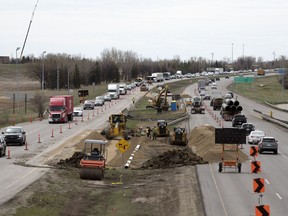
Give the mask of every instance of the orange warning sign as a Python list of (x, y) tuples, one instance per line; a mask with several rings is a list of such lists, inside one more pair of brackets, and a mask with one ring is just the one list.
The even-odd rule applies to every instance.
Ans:
[(255, 215), (258, 216), (270, 216), (270, 206), (268, 205), (259, 205), (261, 206), (256, 206), (255, 209)]
[(250, 149), (250, 156), (255, 157), (259, 156), (258, 155), (258, 146), (251, 146)]
[(261, 171), (261, 165), (260, 161), (252, 161), (251, 164), (251, 172), (254, 173), (260, 173)]
[(253, 192), (256, 193), (261, 193), (265, 192), (265, 188), (264, 183), (265, 182), (264, 178), (255, 178), (257, 179), (253, 179)]

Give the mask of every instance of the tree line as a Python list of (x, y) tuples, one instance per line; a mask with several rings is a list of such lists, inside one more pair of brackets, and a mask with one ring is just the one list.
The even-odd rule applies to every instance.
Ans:
[[(121, 81), (128, 82), (133, 80), (139, 76), (145, 77), (154, 72), (163, 72), (168, 71), (174, 74), (177, 70), (181, 70), (183, 74), (201, 72), (210, 67), (219, 68), (223, 68), (228, 71), (233, 68), (233, 70), (248, 70), (257, 67), (265, 69), (278, 68), (282, 68), (288, 66), (288, 59), (284, 56), (272, 61), (265, 61), (260, 57), (257, 59), (251, 56), (240, 57), (231, 63), (228, 58), (220, 61), (212, 61), (202, 57), (192, 57), (187, 60), (182, 60), (177, 56), (172, 59), (166, 59), (154, 61), (149, 58), (143, 58), (133, 51), (122, 51), (115, 48), (106, 49), (101, 52), (100, 57), (93, 59), (82, 58), (81, 56), (73, 56), (66, 54), (57, 54), (49, 53), (38, 58), (31, 56), (22, 56), (21, 63), (29, 64), (30, 77), (39, 81), (40, 88), (44, 76), (44, 85), (45, 89), (58, 89), (77, 88), (84, 86), (95, 84), (117, 82)], [(287, 76), (284, 80), (288, 80)]]

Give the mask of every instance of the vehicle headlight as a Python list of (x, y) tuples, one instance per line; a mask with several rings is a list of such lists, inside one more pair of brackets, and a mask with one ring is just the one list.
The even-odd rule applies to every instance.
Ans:
[(18, 138), (22, 138), (23, 136), (22, 135), (18, 135)]

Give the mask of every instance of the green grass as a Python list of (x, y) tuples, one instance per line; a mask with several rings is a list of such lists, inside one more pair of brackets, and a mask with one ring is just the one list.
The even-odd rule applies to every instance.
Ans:
[(254, 79), (254, 83), (240, 83), (236, 84), (234, 83), (229, 86), (228, 89), (233, 91), (241, 95), (259, 103), (263, 104), (267, 102), (274, 104), (283, 103), (287, 103), (288, 101), (288, 90), (286, 89), (285, 88), (282, 92), (282, 87), (281, 83), (278, 82), (278, 76), (266, 76), (262, 77), (258, 77)]

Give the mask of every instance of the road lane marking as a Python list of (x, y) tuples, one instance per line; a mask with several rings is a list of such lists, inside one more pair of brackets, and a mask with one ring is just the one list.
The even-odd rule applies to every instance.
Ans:
[(282, 200), (282, 197), (277, 193), (276, 192), (277, 197), (281, 200)]
[(33, 172), (36, 171), (37, 168), (32, 169), (30, 172), (29, 172), (20, 178), (15, 181), (9, 185), (5, 187), (5, 188), (0, 191), (1, 192), (9, 188), (17, 183), (21, 181)]
[(281, 152), (279, 150), (279, 154), (283, 156), (284, 158), (288, 159), (288, 157)]
[(270, 183), (266, 178), (265, 181), (267, 184), (271, 184)]
[(221, 196), (220, 191), (216, 182), (216, 181), (215, 177), (213, 173), (211, 164), (209, 164), (210, 169), (214, 183), (219, 197), (221, 202), (221, 204), (225, 214), (225, 216), (228, 216), (224, 203), (224, 202)]

